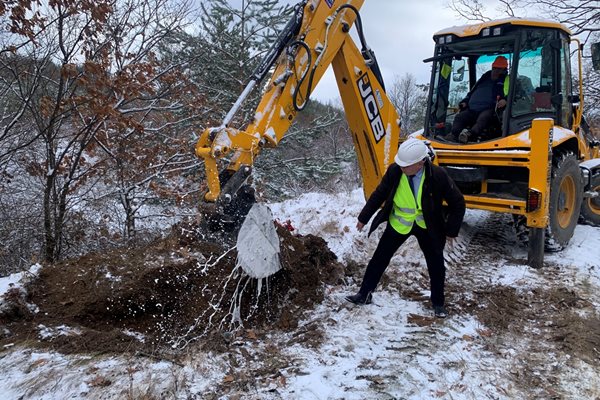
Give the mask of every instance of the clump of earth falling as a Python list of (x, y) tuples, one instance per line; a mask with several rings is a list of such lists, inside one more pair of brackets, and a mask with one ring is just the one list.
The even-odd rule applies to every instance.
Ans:
[(295, 329), (305, 313), (323, 300), (327, 285), (339, 284), (344, 277), (344, 269), (322, 238), (312, 235), (302, 236), (293, 234), (282, 226), (277, 226), (281, 250), (281, 270), (262, 280), (249, 277), (242, 269), (236, 267), (236, 249), (225, 241), (210, 239), (199, 233), (198, 226), (187, 224), (175, 225), (168, 237), (138, 248), (126, 248), (103, 253), (93, 254), (43, 267), (38, 276), (23, 287), (7, 293), (4, 309), (0, 311), (0, 324), (6, 327), (0, 342), (15, 343), (35, 338), (38, 345), (47, 346), (64, 353), (143, 351), (153, 352), (176, 351), (195, 341), (210, 342), (210, 338), (244, 329), (266, 328), (287, 331)]

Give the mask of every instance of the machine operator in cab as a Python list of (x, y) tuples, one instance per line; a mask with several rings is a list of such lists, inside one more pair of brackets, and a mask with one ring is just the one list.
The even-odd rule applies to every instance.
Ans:
[(468, 94), (459, 104), (460, 111), (454, 119), (451, 132), (445, 138), (446, 140), (463, 143), (470, 141), (475, 141), (481, 137), (483, 129), (489, 126), (496, 117), (498, 110), (502, 110), (507, 106), (506, 97), (508, 93), (508, 60), (503, 56), (497, 56), (493, 63), (491, 70), (482, 75)]

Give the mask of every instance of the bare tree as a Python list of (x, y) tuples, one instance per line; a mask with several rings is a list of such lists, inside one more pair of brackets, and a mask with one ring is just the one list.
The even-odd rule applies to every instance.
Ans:
[(480, 0), (450, 0), (447, 6), (458, 15), (469, 21), (489, 21), (491, 17), (508, 16), (521, 16), (526, 15), (555, 20), (567, 25), (573, 31), (574, 35), (581, 37), (583, 42), (587, 43), (589, 38), (595, 33), (600, 32), (600, 6), (598, 1), (588, 0), (499, 0), (488, 2), (492, 7), (488, 7)]
[(401, 123), (401, 129), (404, 134), (408, 134), (423, 127), (424, 116), (426, 107), (427, 85), (417, 84), (415, 76), (409, 73), (400, 77), (395, 75), (388, 93), (390, 100), (397, 108)]
[(583, 75), (585, 95), (584, 103), (586, 112), (587, 123), (595, 129), (595, 136), (600, 139), (600, 72), (592, 70), (591, 62), (587, 62), (584, 68)]
[(598, 1), (588, 0), (539, 0), (535, 1), (529, 0), (513, 0), (516, 2), (523, 5), (523, 7), (534, 7), (542, 11), (539, 15), (544, 15), (548, 18), (556, 20), (566, 25), (572, 30), (574, 35), (581, 37), (585, 44), (596, 33), (600, 32), (600, 5)]
[[(160, 49), (173, 36), (183, 31), (184, 21), (189, 20), (189, 4), (185, 3), (174, 5), (169, 0), (156, 0), (151, 3), (129, 2), (129, 6), (112, 19), (111, 31), (123, 33), (128, 25), (138, 27), (120, 36), (120, 50), (115, 54), (114, 69), (110, 75), (113, 82), (106, 101), (118, 103), (116, 108), (120, 117), (127, 118), (96, 137), (96, 143), (108, 158), (107, 163), (114, 176), (115, 180), (100, 197), (115, 197), (122, 208), (124, 221), (123, 236), (131, 240), (137, 233), (136, 221), (140, 216), (138, 212), (150, 202), (158, 203), (162, 198), (169, 198), (171, 204), (190, 190), (172, 177), (182, 175), (197, 167), (199, 163), (192, 154), (192, 129), (202, 121), (210, 108), (198, 89), (187, 76), (190, 62), (162, 56)], [(115, 99), (113, 86), (122, 92)]]
[[(483, 22), (491, 20), (490, 12), (481, 0), (451, 0), (447, 6), (458, 15), (468, 21), (477, 22)], [(515, 0), (496, 0), (497, 6), (494, 11), (495, 15), (516, 16), (515, 11), (520, 8)]]
[[(66, 245), (78, 239), (68, 229), (73, 217), (80, 214), (85, 198), (102, 178), (114, 173), (116, 164), (124, 171), (137, 171), (134, 177), (122, 186), (129, 187), (137, 182), (149, 182), (148, 176), (155, 176), (156, 166), (179, 158), (172, 155), (181, 151), (183, 141), (190, 141), (177, 128), (198, 117), (194, 110), (202, 108), (201, 97), (184, 77), (184, 66), (165, 63), (154, 54), (159, 42), (174, 31), (182, 28), (189, 15), (189, 3), (164, 0), (85, 1), (55, 0), (41, 3), (34, 10), (28, 2), (19, 3), (23, 12), (15, 14), (22, 18), (12, 31), (3, 35), (1, 90), (13, 95), (2, 99), (10, 113), (2, 120), (0, 150), (4, 163), (3, 173), (14, 176), (25, 165), (29, 165), (28, 174), (41, 191), (43, 224), (43, 259), (51, 262), (60, 259)], [(13, 18), (16, 6), (3, 14)], [(159, 142), (165, 146), (160, 151), (151, 151)]]

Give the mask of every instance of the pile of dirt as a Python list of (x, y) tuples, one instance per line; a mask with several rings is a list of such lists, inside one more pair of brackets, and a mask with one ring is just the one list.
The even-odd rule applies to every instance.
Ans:
[(177, 225), (168, 237), (140, 248), (127, 248), (101, 254), (94, 254), (44, 267), (37, 278), (25, 286), (24, 290), (14, 289), (5, 295), (6, 306), (0, 311), (0, 323), (7, 328), (0, 335), (0, 344), (24, 342), (46, 345), (61, 352), (99, 352), (148, 351), (153, 353), (184, 348), (189, 342), (246, 329), (264, 329), (294, 330), (305, 312), (323, 300), (324, 287), (329, 284), (338, 284), (344, 275), (344, 269), (321, 237), (294, 235), (280, 225), (277, 229), (281, 245), (281, 270), (264, 281), (248, 278), (236, 265), (236, 252), (222, 240), (209, 239), (199, 233), (197, 226)]

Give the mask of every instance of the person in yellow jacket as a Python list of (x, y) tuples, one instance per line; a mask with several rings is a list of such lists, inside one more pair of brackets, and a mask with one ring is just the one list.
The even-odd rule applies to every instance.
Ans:
[[(443, 252), (447, 240), (457, 238), (465, 211), (464, 197), (443, 168), (434, 165), (429, 161), (428, 148), (423, 141), (411, 137), (400, 145), (393, 164), (389, 166), (380, 183), (367, 201), (358, 217), (357, 228), (360, 232), (375, 213), (380, 210), (370, 226), (369, 235), (383, 222), (387, 222), (387, 226), (367, 267), (359, 292), (354, 295), (346, 296), (347, 300), (356, 304), (369, 304), (372, 300), (372, 295), (392, 257), (398, 249), (411, 235), (415, 236), (425, 257), (431, 283), (431, 300), (435, 316), (443, 318), (447, 316), (444, 291), (445, 277), (445, 268)], [(444, 200), (447, 204), (446, 213), (443, 209)]]

